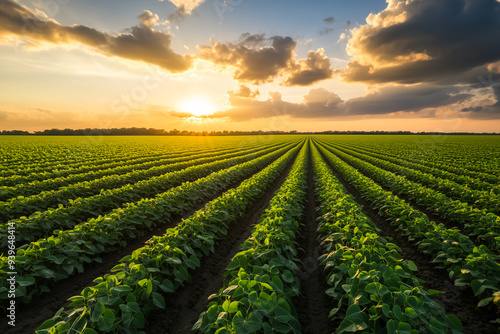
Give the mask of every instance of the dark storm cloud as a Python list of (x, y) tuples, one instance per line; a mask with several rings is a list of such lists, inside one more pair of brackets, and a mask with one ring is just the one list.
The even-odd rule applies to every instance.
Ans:
[[(237, 68), (233, 77), (239, 81), (260, 84), (272, 81), (280, 75), (286, 78), (282, 84), (290, 86), (294, 85), (303, 86), (310, 85), (321, 80), (329, 79), (333, 76), (330, 61), (324, 54), (322, 49), (315, 51), (310, 51), (307, 58), (296, 61), (295, 56), (296, 42), (290, 37), (275, 36), (267, 38), (263, 35), (254, 35), (246, 33), (241, 35), (237, 43), (229, 43), (213, 42), (211, 46), (200, 46), (198, 57), (205, 59), (222, 66), (232, 66)], [(270, 42), (271, 46), (264, 46)]]
[(496, 103), (492, 106), (496, 107), (499, 107), (500, 110), (500, 85), (497, 85), (492, 87), (493, 88), (493, 92), (496, 99)]
[(461, 111), (464, 112), (478, 112), (483, 110), (485, 108), (482, 106), (475, 106), (473, 107), (467, 107), (462, 109)]
[(33, 43), (44, 42), (55, 44), (79, 43), (86, 45), (107, 56), (116, 56), (126, 59), (144, 62), (159, 66), (171, 72), (180, 72), (185, 71), (191, 67), (192, 59), (188, 56), (183, 56), (175, 53), (171, 47), (172, 41), (170, 35), (153, 29), (159, 18), (147, 10), (139, 16), (140, 24), (129, 29), (124, 33), (114, 36), (82, 25), (64, 26), (51, 19), (42, 19), (38, 17), (28, 8), (10, 0), (5, 0), (0, 3), (0, 35), (15, 35), (30, 39)]
[(347, 49), (352, 58), (348, 68), (341, 74), (344, 80), (352, 82), (381, 83), (393, 82), (406, 84), (424, 82), (443, 84), (471, 83), (477, 81), (477, 74), (486, 70), (490, 64), (500, 61), (500, 2), (493, 0), (441, 0), (401, 1), (390, 1), (388, 7), (380, 13), (367, 17), (368, 24), (351, 30), (352, 35)]

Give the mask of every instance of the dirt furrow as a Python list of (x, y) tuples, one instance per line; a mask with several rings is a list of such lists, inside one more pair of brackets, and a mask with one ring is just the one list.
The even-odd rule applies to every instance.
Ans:
[(337, 326), (333, 322), (328, 320), (329, 312), (335, 307), (332, 299), (327, 296), (325, 292), (329, 287), (326, 281), (326, 277), (317, 259), (321, 254), (320, 243), (318, 239), (316, 216), (316, 203), (314, 193), (314, 184), (311, 152), (309, 152), (308, 163), (308, 193), (305, 214), (300, 226), (300, 234), (298, 239), (299, 257), (301, 261), (299, 276), (301, 290), (301, 294), (293, 299), (293, 303), (296, 308), (302, 328), (302, 333), (307, 334), (333, 333)]

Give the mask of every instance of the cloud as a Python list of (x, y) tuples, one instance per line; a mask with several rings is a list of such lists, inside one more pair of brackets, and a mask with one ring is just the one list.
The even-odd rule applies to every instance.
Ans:
[(157, 14), (154, 14), (148, 10), (145, 10), (142, 14), (138, 16), (139, 19), (142, 25), (148, 27), (148, 28), (152, 28), (155, 26), (159, 25), (159, 18)]
[(202, 4), (205, 0), (168, 0), (172, 3), (177, 7), (177, 14), (181, 16), (189, 15), (192, 14), (193, 10)]
[(325, 28), (321, 30), (320, 30), (318, 34), (321, 36), (327, 35), (334, 31), (336, 29), (332, 28)]
[(0, 110), (0, 121), (1, 121), (8, 120), (6, 119), (10, 116), (9, 115), (7, 112)]
[(171, 72), (182, 72), (188, 70), (192, 63), (192, 57), (177, 54), (171, 49), (172, 40), (169, 34), (154, 30), (153, 27), (158, 24), (158, 16), (147, 10), (139, 16), (140, 24), (132, 27), (125, 32), (115, 36), (81, 25), (64, 26), (51, 19), (41, 19), (29, 9), (11, 0), (5, 0), (0, 3), (0, 36), (16, 35), (28, 39), (33, 46), (41, 42), (45, 42), (53, 44), (60, 44), (79, 43), (93, 48), (95, 51), (110, 57), (114, 56), (131, 60), (144, 62), (158, 66)]
[[(212, 62), (223, 67), (230, 66), (235, 67), (234, 79), (243, 82), (248, 82), (254, 84), (261, 84), (272, 81), (280, 75), (285, 77), (284, 84), (305, 86), (310, 85), (320, 80), (329, 79), (334, 75), (330, 67), (330, 61), (324, 54), (324, 50), (310, 51), (307, 58), (296, 61), (295, 53), (296, 43), (291, 37), (274, 36), (267, 39), (263, 34), (253, 35), (247, 33), (241, 35), (237, 43), (224, 43), (212, 41), (211, 46), (199, 46), (198, 57)], [(272, 46), (265, 46), (270, 42)]]
[(294, 57), (294, 52), (296, 45), (292, 38), (276, 36), (269, 38), (272, 46), (258, 47), (263, 41), (263, 35), (242, 35), (238, 43), (227, 43), (213, 42), (211, 46), (206, 46), (200, 47), (199, 57), (203, 59), (209, 60), (216, 64), (226, 66), (230, 65), (238, 68), (233, 76), (236, 80), (258, 84), (272, 81), (278, 75), (281, 70), (288, 68), (291, 64)]
[(477, 82), (477, 73), (486, 71), (489, 65), (500, 60), (500, 44), (497, 39), (500, 34), (500, 2), (493, 0), (425, 0), (415, 1), (389, 0), (387, 8), (378, 14), (370, 14), (367, 18), (367, 24), (350, 30), (351, 36), (346, 49), (352, 60), (341, 76), (347, 82), (386, 83), (390, 82), (408, 84), (424, 82), (439, 84), (456, 84)]
[(323, 20), (324, 23), (327, 24), (331, 24), (335, 22), (335, 20), (333, 16), (329, 16), (331, 17), (328, 17), (324, 19)]
[(246, 98), (254, 98), (260, 95), (260, 94), (259, 90), (251, 91), (252, 90), (248, 87), (244, 85), (239, 85), (239, 90), (235, 92), (233, 91), (228, 91), (229, 96), (236, 96)]
[(493, 88), (493, 92), (496, 99), (496, 103), (492, 106), (497, 107), (499, 107), (500, 109), (500, 85), (498, 85), (491, 87)]
[(323, 88), (312, 89), (303, 97), (303, 101), (299, 103), (294, 103), (283, 101), (279, 92), (269, 92), (267, 100), (261, 101), (229, 91), (229, 96), (228, 100), (231, 107), (227, 110), (214, 113), (208, 118), (221, 118), (225, 117), (238, 122), (261, 118), (268, 118), (280, 116), (287, 116), (293, 118), (311, 119), (315, 118), (332, 119), (340, 117), (347, 118), (358, 116), (391, 114), (398, 112), (409, 113), (447, 106), (452, 106), (459, 110), (461, 104), (470, 100), (475, 95), (464, 92), (464, 88), (421, 85), (414, 86), (388, 86), (374, 89), (363, 96), (344, 101), (336, 94)]
[(228, 100), (231, 108), (224, 111), (219, 111), (207, 117), (212, 118), (226, 118), (236, 122), (242, 122), (257, 119), (286, 116), (294, 118), (312, 118), (337, 116), (342, 111), (338, 106), (343, 102), (335, 93), (329, 92), (326, 89), (321, 88), (311, 90), (304, 98), (303, 103), (294, 103), (283, 101), (280, 92), (268, 92), (268, 99), (264, 101), (256, 100), (252, 98), (242, 97), (229, 91), (229, 96)]
[(312, 108), (315, 107), (326, 107), (324, 108), (333, 107), (337, 107), (343, 101), (338, 95), (323, 88), (316, 88), (318, 89), (313, 89), (309, 91), (307, 95), (304, 96), (303, 101), (304, 105)]
[(307, 86), (322, 80), (330, 79), (333, 75), (333, 71), (331, 67), (330, 59), (324, 54), (324, 49), (319, 49), (316, 51), (309, 51), (307, 59), (300, 59), (297, 64), (292, 65), (290, 69), (285, 70), (284, 73), (288, 76), (284, 81), (284, 85), (291, 86)]
[[(500, 85), (491, 86), (491, 96), (487, 99), (481, 100), (479, 101), (480, 105), (472, 105), (461, 109), (461, 112), (468, 116), (469, 118), (482, 119), (500, 119)], [(493, 103), (490, 101), (494, 101)]]
[(435, 108), (452, 105), (461, 102), (466, 101), (474, 96), (468, 93), (464, 93), (464, 88), (454, 87), (446, 87), (426, 85), (408, 86), (399, 86), (388, 86), (373, 90), (361, 97), (351, 99), (347, 101), (345, 106), (347, 114), (352, 115), (386, 114), (400, 111), (407, 112), (416, 112), (428, 108)]

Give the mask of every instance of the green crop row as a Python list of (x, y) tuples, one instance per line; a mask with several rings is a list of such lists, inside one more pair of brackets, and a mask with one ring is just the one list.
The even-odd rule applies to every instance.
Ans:
[[(229, 156), (237, 156), (230, 159), (226, 156), (220, 156), (215, 158), (199, 159), (198, 164), (179, 171), (172, 172), (145, 180), (132, 185), (126, 185), (120, 188), (103, 191), (98, 195), (86, 198), (80, 198), (71, 202), (68, 207), (61, 206), (56, 209), (50, 209), (46, 211), (12, 221), (16, 226), (16, 243), (18, 247), (26, 243), (47, 236), (54, 230), (73, 228), (78, 223), (99, 215), (128, 203), (135, 202), (145, 198), (152, 197), (186, 181), (192, 181), (216, 171), (245, 162), (278, 149), (278, 151), (285, 150), (293, 145), (293, 144), (281, 149), (274, 147), (265, 149), (256, 153), (251, 153), (243, 155), (235, 154)], [(8, 229), (8, 224), (1, 224), (0, 231), (5, 233)], [(7, 239), (2, 239), (0, 245), (4, 249), (7, 245)], [(169, 169), (176, 169), (175, 165), (165, 167), (165, 171)], [(211, 163), (205, 161), (217, 160)]]
[[(96, 171), (100, 165), (102, 170), (105, 165), (119, 162), (124, 165), (131, 160), (160, 156), (165, 156), (169, 154), (173, 157), (185, 154), (196, 154), (228, 148), (246, 148), (273, 142), (284, 142), (281, 137), (266, 141), (258, 140), (258, 138), (244, 139), (232, 137), (228, 139), (224, 137), (219, 138), (139, 137), (64, 137), (39, 137), (35, 138), (17, 137), (5, 140), (5, 137), (0, 138), (0, 177), (7, 177), (16, 175), (23, 176), (30, 176), (54, 173), (53, 177), (66, 176), (67, 172), (74, 173), (85, 172), (86, 167)], [(18, 157), (14, 161), (13, 156)]]
[(433, 262), (442, 266), (449, 272), (450, 278), (455, 280), (455, 284), (460, 286), (469, 285), (477, 297), (481, 299), (478, 305), (483, 306), (493, 303), (500, 307), (500, 291), (500, 257), (488, 250), (486, 246), (482, 245), (478, 247), (466, 236), (461, 234), (459, 230), (445, 228), (442, 224), (438, 225), (421, 212), (414, 209), (405, 202), (390, 192), (386, 191), (371, 179), (363, 175), (354, 168), (350, 166), (325, 148), (320, 147), (320, 151), (335, 170), (364, 196), (374, 210), (378, 211), (379, 215), (397, 227), (397, 231), (416, 244), (421, 252), (432, 256)]
[[(224, 158), (240, 155), (242, 150), (232, 149), (194, 155), (185, 155), (175, 158), (166, 158), (140, 164), (132, 164), (95, 172), (76, 174), (63, 178), (58, 178), (18, 185), (14, 187), (0, 187), (1, 199), (10, 198), (7, 202), (0, 202), (1, 213), (0, 222), (16, 218), (62, 204), (67, 204), (72, 199), (94, 195), (104, 189), (115, 188), (130, 183), (134, 183), (154, 176), (158, 176), (168, 172), (216, 160), (220, 156)], [(263, 148), (254, 148), (246, 152), (256, 151)], [(27, 198), (19, 195), (32, 195)]]
[(398, 247), (377, 234), (379, 230), (367, 216), (363, 214), (361, 206), (349, 195), (324, 162), (314, 146), (313, 153), (313, 163), (315, 175), (315, 184), (320, 216), (318, 230), (325, 252), (320, 258), (327, 273), (327, 281), (333, 287), (326, 291), (338, 304), (331, 312), (330, 317), (339, 317), (342, 321), (336, 333), (357, 332), (368, 333), (447, 333), (450, 327), (455, 334), (461, 332), (461, 323), (455, 315), (446, 315), (443, 309), (428, 296), (438, 291), (425, 291), (421, 286), (418, 279), (412, 272), (418, 270), (413, 262), (403, 260)]
[[(184, 156), (188, 156), (193, 153), (187, 152), (174, 153), (170, 153), (133, 157), (120, 158), (100, 160), (88, 162), (78, 167), (70, 168), (64, 168), (60, 169), (51, 167), (47, 169), (40, 168), (27, 175), (14, 174), (6, 177), (0, 177), (1, 195), (0, 199), (3, 200), (11, 191), (9, 187), (13, 187), (19, 185), (24, 185), (26, 191), (32, 191), (34, 185), (38, 184), (42, 181), (53, 179), (59, 179), (58, 183), (46, 184), (51, 189), (73, 182), (92, 180), (91, 176), (97, 177), (101, 177), (105, 175), (112, 175), (115, 168), (119, 172), (124, 167), (162, 160), (175, 158)], [(126, 166), (123, 165), (126, 161)]]
[(434, 176), (449, 180), (477, 190), (491, 192), (491, 191), (495, 194), (500, 194), (500, 187), (496, 184), (492, 184), (477, 178), (475, 178), (465, 175), (463, 170), (456, 174), (445, 170), (439, 167), (433, 167), (425, 165), (421, 161), (415, 162), (407, 155), (401, 153), (397, 156), (393, 155), (386, 149), (383, 153), (379, 153), (354, 146), (341, 145), (335, 144), (336, 147), (340, 146), (349, 150), (369, 156), (389, 161), (399, 166), (405, 166), (426, 173), (431, 174)]
[[(54, 173), (54, 177), (58, 177), (60, 172), (64, 176), (65, 171), (79, 172), (81, 167), (83, 172), (87, 168), (97, 166), (126, 161), (143, 157), (159, 155), (175, 154), (176, 151), (171, 148), (165, 148), (153, 150), (149, 148), (139, 147), (133, 148), (129, 147), (125, 150), (121, 150), (118, 152), (112, 147), (106, 146), (100, 148), (98, 144), (94, 147), (86, 145), (73, 147), (64, 149), (66, 142), (62, 145), (53, 147), (34, 147), (30, 145), (23, 147), (18, 147), (14, 150), (22, 156), (16, 161), (4, 158), (8, 163), (4, 166), (0, 166), (0, 177), (24, 176), (29, 177), (35, 177), (39, 174), (47, 174)], [(36, 156), (31, 160), (27, 157), (32, 154), (37, 151), (45, 153), (46, 158)]]
[(328, 148), (341, 158), (359, 170), (384, 186), (404, 196), (437, 215), (446, 220), (460, 225), (466, 234), (486, 243), (491, 248), (500, 252), (500, 217), (492, 213), (488, 213), (484, 210), (480, 210), (458, 200), (453, 200), (443, 194), (400, 176), (382, 169), (362, 160), (344, 153), (331, 146)]
[(122, 259), (120, 263), (112, 269), (113, 274), (109, 274), (94, 280), (95, 286), (85, 288), (80, 295), (70, 298), (71, 304), (64, 309), (60, 309), (54, 317), (44, 322), (37, 330), (37, 334), (52, 333), (50, 334), (79, 332), (87, 334), (111, 332), (130, 333), (144, 333), (139, 330), (145, 327), (145, 318), (152, 309), (165, 307), (165, 295), (176, 290), (191, 278), (188, 270), (199, 267), (201, 258), (214, 252), (215, 242), (226, 235), (231, 224), (243, 217), (252, 204), (262, 197), (296, 155), (301, 145), (298, 145), (259, 173), (241, 183), (239, 187), (230, 190), (211, 202), (174, 228), (168, 229), (164, 235), (153, 237), (148, 244)]
[(143, 170), (137, 166), (129, 166), (121, 168), (125, 171), (129, 171), (126, 174), (106, 176), (102, 178), (73, 184), (53, 191), (43, 191), (35, 195), (28, 197), (23, 197), (13, 198), (6, 202), (0, 202), (0, 221), (5, 222), (10, 219), (14, 219), (53, 207), (60, 205), (71, 205), (73, 200), (98, 194), (101, 190), (115, 188), (140, 181), (148, 182), (147, 179), (156, 176), (160, 176), (166, 173), (217, 160), (236, 156), (260, 150), (260, 148), (245, 151), (237, 150), (232, 150), (223, 155), (221, 152), (206, 154), (202, 154), (196, 157), (185, 157), (174, 159), (168, 159), (157, 162), (158, 166)]
[(480, 209), (484, 209), (495, 214), (500, 212), (500, 196), (490, 191), (482, 191), (474, 190), (452, 181), (433, 176), (433, 175), (399, 165), (383, 159), (372, 157), (366, 154), (357, 152), (343, 148), (339, 148), (335, 145), (334, 147), (345, 153), (370, 163), (383, 169), (403, 176), (409, 180), (412, 180), (444, 194), (451, 198), (460, 200)]
[(116, 158), (111, 162), (102, 163), (102, 161), (98, 161), (90, 165), (84, 165), (80, 167), (49, 172), (33, 173), (28, 176), (20, 175), (16, 175), (6, 178), (0, 178), (0, 196), (0, 200), (4, 200), (15, 197), (32, 195), (44, 191), (56, 189), (60, 187), (83, 181), (89, 181), (108, 176), (127, 174), (132, 171), (142, 170), (177, 162), (212, 156), (218, 154), (225, 154), (262, 147), (264, 145), (249, 145), (244, 148), (225, 147), (209, 150), (200, 150), (176, 152), (171, 152), (164, 154), (159, 153), (152, 155), (135, 157), (124, 160), (122, 157)]
[[(15, 266), (19, 276), (15, 279), (20, 285), (15, 297), (23, 297), (24, 302), (30, 302), (32, 295), (49, 290), (49, 284), (74, 275), (76, 271), (83, 272), (85, 263), (100, 262), (99, 254), (112, 251), (124, 247), (127, 240), (137, 237), (141, 231), (170, 220), (174, 215), (179, 215), (198, 203), (208, 199), (219, 191), (223, 190), (240, 180), (259, 170), (291, 148), (287, 147), (281, 150), (219, 172), (215, 172), (194, 182), (185, 182), (180, 186), (159, 195), (153, 199), (145, 199), (135, 204), (130, 204), (126, 207), (114, 210), (109, 214), (78, 225), (73, 230), (57, 231), (54, 236), (31, 243), (25, 248), (18, 250), (15, 259)], [(1, 257), (0, 280), (2, 287), (0, 291), (0, 299), (7, 299), (6, 274), (9, 262), (9, 257)]]
[[(439, 145), (433, 146), (432, 141), (428, 150), (425, 144), (420, 147), (411, 146), (401, 147), (392, 142), (389, 146), (384, 147), (376, 143), (369, 145), (362, 145), (356, 144), (356, 147), (362, 147), (371, 152), (376, 151), (380, 153), (394, 157), (404, 156), (407, 160), (460, 175), (468, 176), (472, 178), (481, 180), (498, 186), (500, 179), (497, 175), (486, 173), (484, 169), (479, 169), (475, 168), (474, 164), (470, 162), (462, 161), (462, 163), (457, 161), (457, 157), (464, 156), (467, 161), (469, 158), (470, 148), (475, 146), (468, 146), (466, 151), (462, 151), (457, 147), (452, 147), (440, 148)], [(454, 152), (453, 156), (446, 158), (444, 152)], [(486, 157), (482, 156), (483, 162)]]
[(206, 311), (201, 314), (193, 329), (206, 333), (230, 334), (228, 333), (248, 334), (257, 332), (270, 333), (300, 333), (300, 325), (291, 298), (299, 294), (300, 286), (297, 274), (297, 252), (294, 244), (295, 236), (299, 227), (299, 221), (303, 213), (307, 187), (307, 168), (309, 144), (300, 152), (293, 167), (284, 183), (274, 196), (258, 224), (253, 227), (252, 234), (241, 246), (242, 251), (236, 254), (227, 267), (224, 276), (225, 283), (218, 293), (209, 297), (210, 302)]

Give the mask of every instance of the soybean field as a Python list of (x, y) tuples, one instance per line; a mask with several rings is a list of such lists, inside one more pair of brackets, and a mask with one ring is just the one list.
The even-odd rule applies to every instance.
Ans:
[(0, 283), (1, 333), (209, 333), (213, 334), (288, 333), (499, 333), (500, 324), (500, 141), (498, 136), (416, 135), (264, 135), (260, 136), (153, 136), (149, 137), (89, 136), (0, 136)]

